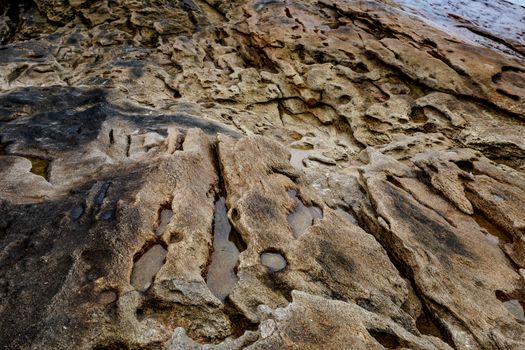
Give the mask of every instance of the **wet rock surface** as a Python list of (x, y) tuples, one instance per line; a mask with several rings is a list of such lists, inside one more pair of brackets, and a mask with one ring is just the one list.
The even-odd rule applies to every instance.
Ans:
[(109, 1), (72, 1), (37, 0), (0, 3), (0, 303), (0, 349), (344, 349), (525, 349), (525, 137), (525, 6), (505, 1), (263, 1), (259, 0)]

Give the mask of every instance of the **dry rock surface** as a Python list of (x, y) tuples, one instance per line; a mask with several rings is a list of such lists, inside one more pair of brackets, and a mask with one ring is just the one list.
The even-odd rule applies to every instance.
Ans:
[(0, 349), (525, 349), (525, 7), (502, 0), (431, 1), (273, 0), (28, 0), (0, 2), (0, 297)]

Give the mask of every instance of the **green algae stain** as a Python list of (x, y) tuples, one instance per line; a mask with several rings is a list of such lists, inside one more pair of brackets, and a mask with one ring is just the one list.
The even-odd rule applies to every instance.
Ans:
[[(49, 160), (36, 157), (21, 155), (30, 161), (32, 165), (32, 167), (30, 171), (36, 175), (44, 177), (47, 181), (48, 177), (48, 169), (50, 162)], [(7, 148), (8, 144), (0, 143), (0, 156), (8, 155), (7, 154)]]
[(38, 158), (32, 157), (25, 157), (32, 162), (32, 167), (30, 171), (36, 175), (43, 176), (46, 180), (48, 177), (48, 169), (50, 161), (45, 159)]

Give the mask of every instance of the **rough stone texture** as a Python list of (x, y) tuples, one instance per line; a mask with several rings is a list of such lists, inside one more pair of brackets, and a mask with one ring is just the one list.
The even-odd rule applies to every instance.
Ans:
[[(502, 1), (437, 1), (246, 0), (228, 1), (201, 0), (30, 0), (0, 2), (0, 312), (0, 349), (395, 349), (525, 349), (525, 321), (516, 306), (525, 303), (525, 123), (525, 7)], [(213, 252), (215, 202), (225, 197), (231, 240), (240, 253), (228, 297), (214, 295), (206, 283)], [(274, 258), (276, 268), (261, 256)]]

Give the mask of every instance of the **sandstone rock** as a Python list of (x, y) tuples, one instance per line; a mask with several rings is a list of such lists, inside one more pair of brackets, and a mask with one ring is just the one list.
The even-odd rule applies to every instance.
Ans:
[(525, 8), (505, 1), (396, 1), (150, 0), (37, 0), (0, 3), (0, 320), (0, 347), (8, 349), (300, 349), (366, 349), (397, 348), (426, 349), (521, 349), (525, 347), (525, 222), (522, 215), (525, 208), (525, 37), (522, 31)]

